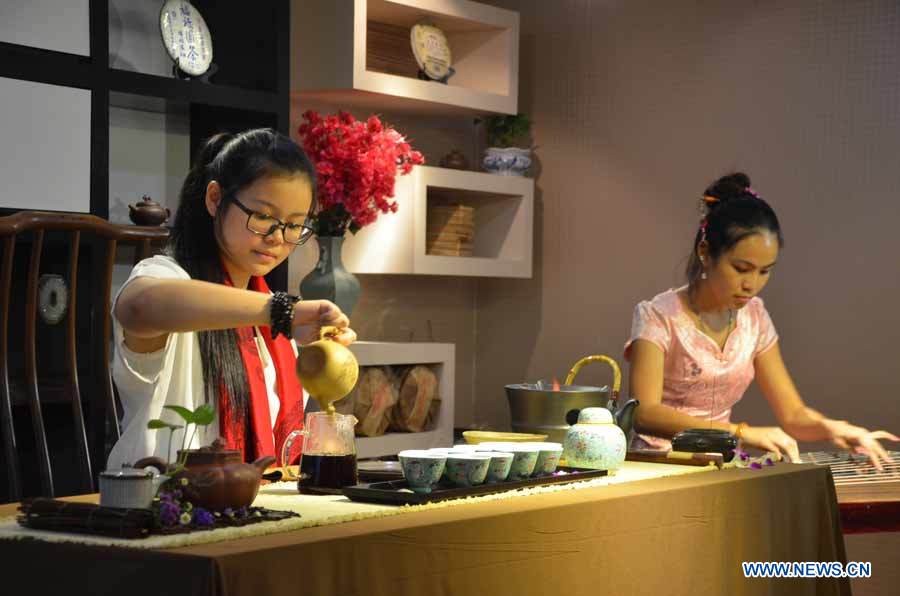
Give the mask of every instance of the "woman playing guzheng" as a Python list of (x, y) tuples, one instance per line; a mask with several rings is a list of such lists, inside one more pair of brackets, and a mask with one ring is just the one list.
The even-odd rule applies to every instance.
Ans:
[(335, 326), (342, 332), (333, 339), (347, 345), (356, 338), (347, 318), (335, 304), (322, 300), (305, 301), (283, 292), (271, 293), (263, 278), (312, 235), (306, 220), (314, 205), (316, 176), (314, 167), (300, 147), (289, 138), (270, 129), (257, 129), (235, 135), (220, 134), (206, 141), (184, 182), (166, 254), (139, 262), (112, 303), (115, 349), (113, 373), (124, 409), (123, 432), (108, 460), (109, 469), (153, 454), (167, 459), (165, 435), (147, 429), (148, 420), (162, 417), (164, 405), (178, 405), (192, 410), (205, 403), (213, 404), (217, 415), (214, 424), (201, 428), (190, 447), (204, 446), (220, 435), (228, 448), (241, 450), (246, 460), (279, 453), (287, 434), (303, 426), (304, 395), (295, 372), (297, 348), (294, 340), (303, 343), (317, 339), (321, 326)]
[[(625, 357), (630, 363), (630, 383), (632, 394), (642, 402), (637, 412), (635, 448), (666, 449), (675, 433), (692, 428), (722, 429), (736, 435), (745, 445), (780, 454), (799, 462), (798, 441), (829, 441), (839, 447), (866, 454), (879, 469), (888, 456), (879, 440), (899, 441), (898, 437), (884, 430), (872, 431), (842, 420), (830, 419), (805, 404), (793, 383), (781, 355), (777, 331), (759, 295), (771, 276), (784, 240), (774, 209), (751, 188), (749, 176), (739, 173), (721, 177), (702, 194), (703, 217), (696, 233), (687, 269), (687, 286), (666, 291), (635, 306), (631, 335), (625, 347)], [(731, 411), (755, 378), (780, 426), (752, 426), (731, 421)]]

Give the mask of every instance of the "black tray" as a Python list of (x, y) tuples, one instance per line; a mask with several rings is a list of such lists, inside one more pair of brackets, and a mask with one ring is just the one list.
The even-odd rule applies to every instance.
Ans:
[(522, 480), (480, 485), (471, 487), (461, 487), (440, 483), (429, 494), (410, 492), (406, 480), (398, 480), (361, 484), (342, 488), (343, 492), (350, 500), (380, 504), (409, 505), (422, 504), (472, 496), (477, 496), (536, 486), (569, 483), (606, 476), (609, 471), (559, 466), (558, 471), (568, 472), (564, 475), (550, 475)]

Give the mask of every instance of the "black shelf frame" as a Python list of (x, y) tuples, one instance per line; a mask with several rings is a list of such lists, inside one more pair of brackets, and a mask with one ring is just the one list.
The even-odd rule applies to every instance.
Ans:
[[(290, 134), (290, 0), (268, 0), (266, 9), (271, 10), (271, 18), (263, 16), (248, 26), (261, 28), (258, 43), (251, 47), (256, 54), (248, 53), (246, 36), (234, 35), (238, 31), (247, 31), (240, 3), (200, 0), (194, 2), (214, 32), (222, 31), (215, 39), (217, 59), (227, 61), (209, 83), (128, 71), (109, 67), (109, 0), (91, 0), (89, 4), (90, 56), (85, 56), (0, 42), (0, 77), (89, 90), (91, 94), (90, 187), (90, 214), (109, 219), (109, 172), (110, 132), (109, 115), (112, 93), (161, 100), (168, 104), (181, 106), (190, 116), (190, 140), (192, 156), (204, 138), (219, 130), (237, 131), (252, 126), (270, 126), (285, 134)], [(287, 262), (267, 276), (271, 288), (282, 290), (287, 289)], [(253, 78), (256, 70), (262, 70), (263, 84)], [(229, 80), (228, 84), (217, 84), (216, 78)], [(234, 73), (228, 73), (228, 64), (234, 64)], [(233, 82), (243, 74), (249, 80)], [(0, 214), (14, 211), (0, 207)], [(270, 52), (261, 60), (260, 52)], [(230, 37), (233, 41), (231, 46), (225, 45)]]

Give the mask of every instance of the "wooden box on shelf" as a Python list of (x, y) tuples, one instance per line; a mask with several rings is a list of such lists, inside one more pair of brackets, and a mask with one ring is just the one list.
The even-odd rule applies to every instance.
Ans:
[[(532, 276), (533, 232), (533, 179), (425, 166), (416, 166), (411, 174), (398, 177), (395, 192), (399, 207), (398, 212), (380, 215), (376, 222), (345, 240), (342, 253), (344, 266), (353, 273), (410, 274), (528, 278)], [(429, 206), (449, 204), (461, 205), (472, 208), (472, 229), (471, 256), (451, 256), (436, 254), (428, 249)], [(316, 243), (311, 242), (294, 250), (289, 263), (289, 287), (297, 287), (303, 277), (315, 267), (318, 254)]]
[[(302, 103), (319, 102), (335, 103), (348, 108), (356, 107), (379, 110), (448, 113), (462, 112), (515, 114), (517, 110), (519, 31), (519, 13), (465, 0), (291, 0), (291, 87), (293, 96)], [(409, 40), (409, 28), (424, 19), (440, 28), (448, 39), (455, 73), (446, 84), (419, 79)]]

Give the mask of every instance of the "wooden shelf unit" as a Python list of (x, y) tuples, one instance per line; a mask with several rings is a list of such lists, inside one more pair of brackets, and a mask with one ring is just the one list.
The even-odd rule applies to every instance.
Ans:
[[(291, 94), (302, 102), (331, 103), (347, 108), (361, 108), (378, 111), (436, 113), (493, 113), (516, 114), (518, 105), (519, 15), (515, 12), (465, 0), (292, 0), (291, 63)], [(451, 49), (454, 74), (446, 84), (417, 79), (409, 39), (409, 27), (425, 18), (445, 32)], [(393, 35), (394, 43), (379, 44), (379, 61), (374, 60), (370, 39), (383, 39)], [(397, 68), (384, 68), (385, 63)]]
[[(343, 263), (349, 272), (361, 274), (408, 274), (530, 278), (532, 274), (533, 216), (534, 181), (529, 178), (456, 170), (426, 166), (416, 166), (411, 174), (398, 177), (395, 194), (399, 207), (397, 213), (381, 214), (375, 223), (362, 229), (357, 235), (347, 235), (342, 251)], [(426, 251), (426, 236), (429, 201), (458, 202), (475, 208), (475, 235), (473, 256), (465, 257), (429, 255)], [(289, 261), (289, 287), (297, 287), (304, 276), (315, 267), (318, 256), (317, 243), (313, 241), (296, 249)]]

